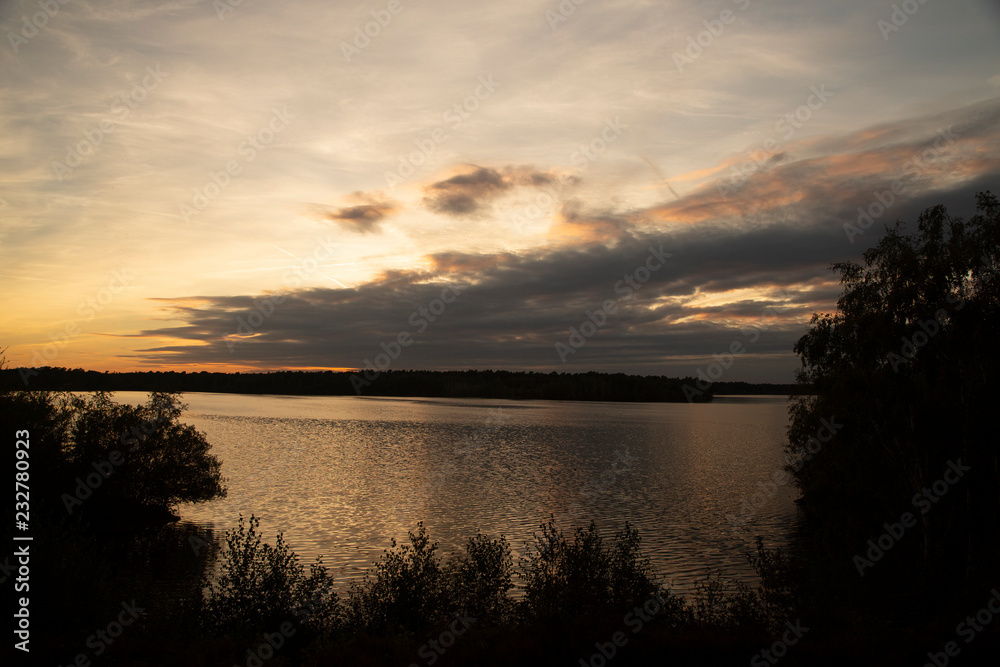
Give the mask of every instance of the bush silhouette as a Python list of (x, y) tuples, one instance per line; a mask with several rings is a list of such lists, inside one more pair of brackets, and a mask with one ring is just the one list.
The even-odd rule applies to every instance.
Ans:
[(373, 572), (366, 574), (362, 582), (352, 584), (347, 600), (350, 628), (376, 635), (396, 635), (422, 631), (442, 621), (448, 615), (445, 580), (440, 560), (436, 554), (437, 544), (430, 541), (423, 523), (419, 521), (416, 533), (408, 532), (410, 544), (397, 547), (394, 538), (375, 564)]
[(176, 394), (153, 392), (145, 405), (132, 406), (115, 403), (106, 392), (97, 392), (92, 398), (73, 398), (70, 406), (73, 416), (66, 456), (69, 465), (83, 474), (91, 473), (93, 464), (111, 461), (116, 451), (121, 461), (103, 483), (103, 494), (148, 505), (169, 508), (180, 502), (202, 502), (225, 496), (220, 461), (209, 453), (211, 446), (203, 435), (191, 426), (179, 423), (179, 418), (184, 408)]
[(312, 564), (307, 576), (296, 554), (289, 549), (279, 533), (273, 546), (263, 542), (258, 530), (259, 520), (253, 514), (245, 524), (241, 514), (237, 527), (226, 532), (224, 547), (220, 555), (221, 569), (220, 576), (206, 580), (207, 593), (204, 605), (205, 619), (210, 630), (217, 635), (251, 638), (264, 633), (275, 633), (285, 622), (294, 622), (297, 631), (305, 627), (307, 634), (316, 635), (332, 630), (339, 622), (340, 600), (333, 590), (333, 582), (320, 559)]
[(485, 625), (502, 626), (512, 621), (513, 605), (507, 593), (513, 588), (512, 575), (514, 570), (512, 554), (504, 536), (492, 541), (481, 533), (468, 540), (465, 556), (459, 556), (445, 566), (445, 576), (448, 583), (450, 604), (454, 609), (464, 611)]
[(538, 619), (568, 619), (582, 616), (624, 612), (633, 606), (640, 605), (661, 591), (648, 560), (639, 556), (639, 534), (627, 521), (623, 530), (617, 533), (612, 549), (606, 550), (593, 522), (586, 528), (577, 528), (570, 542), (551, 520), (540, 526), (541, 534), (534, 534), (534, 545), (528, 545), (525, 558), (520, 561), (522, 575), (525, 582), (524, 617)]
[[(226, 495), (219, 459), (210, 454), (211, 447), (203, 435), (192, 427), (178, 422), (184, 407), (175, 394), (151, 392), (147, 403), (137, 406), (118, 404), (102, 391), (89, 398), (44, 391), (0, 391), (0, 426), (11, 431), (26, 430), (30, 431), (32, 465), (45, 470), (33, 484), (33, 509), (56, 516), (89, 515), (102, 524), (129, 515), (144, 520), (170, 518), (168, 510), (180, 502), (204, 502)], [(152, 507), (162, 511), (148, 512)]]

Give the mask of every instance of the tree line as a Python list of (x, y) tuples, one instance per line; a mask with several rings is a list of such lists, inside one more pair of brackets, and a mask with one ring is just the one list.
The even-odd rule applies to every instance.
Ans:
[[(374, 380), (357, 381), (364, 376), (357, 373), (328, 371), (279, 371), (255, 373), (187, 372), (183, 371), (103, 372), (52, 367), (33, 369), (13, 368), (0, 371), (0, 387), (9, 391), (28, 388), (35, 390), (63, 391), (221, 392), (226, 393), (305, 395), (346, 395), (420, 397), (649, 402), (686, 402), (682, 387), (697, 382), (693, 377), (678, 378), (590, 372), (570, 373), (493, 370), (439, 371), (419, 370), (382, 370)], [(708, 389), (698, 402), (710, 401), (714, 390)]]

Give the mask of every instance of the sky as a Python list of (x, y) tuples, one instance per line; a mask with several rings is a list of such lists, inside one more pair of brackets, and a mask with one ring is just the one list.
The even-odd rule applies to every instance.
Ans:
[(14, 1), (0, 3), (0, 342), (10, 366), (57, 366), (97, 370), (496, 369), (710, 376), (717, 381), (792, 382), (799, 363), (792, 346), (808, 329), (812, 313), (834, 312), (841, 285), (830, 264), (860, 258), (897, 219), (913, 223), (921, 210), (942, 203), (957, 217), (973, 214), (975, 193), (1000, 186), (1000, 3), (977, 0), (840, 1), (792, 0), (511, 0), (501, 3), (395, 0), (276, 2), (272, 0)]

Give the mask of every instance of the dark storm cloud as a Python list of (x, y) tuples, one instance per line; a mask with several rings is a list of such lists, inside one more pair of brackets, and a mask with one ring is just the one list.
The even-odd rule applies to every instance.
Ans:
[[(146, 331), (144, 335), (174, 337), (182, 344), (144, 350), (141, 357), (149, 362), (240, 363), (263, 368), (282, 366), (361, 367), (405, 331), (415, 340), (403, 353), (394, 367), (433, 368), (497, 367), (572, 370), (619, 369), (656, 373), (685, 362), (693, 373), (695, 365), (678, 359), (724, 351), (739, 337), (739, 325), (763, 321), (766, 306), (776, 306), (779, 319), (755, 345), (755, 353), (787, 355), (812, 307), (813, 294), (801, 288), (771, 299), (741, 300), (728, 307), (686, 305), (700, 288), (725, 289), (753, 286), (776, 294), (795, 283), (813, 280), (831, 258), (829, 253), (804, 248), (822, 248), (829, 232), (815, 226), (809, 233), (787, 228), (707, 235), (688, 230), (667, 235), (624, 234), (614, 246), (600, 244), (523, 254), (474, 255), (453, 253), (432, 256), (433, 271), (398, 271), (355, 289), (309, 289), (287, 294), (267, 317), (252, 314), (270, 310), (267, 297), (225, 296), (174, 300), (169, 306), (187, 327)], [(556, 356), (555, 342), (566, 342), (571, 331), (610, 301), (616, 304), (598, 332), (566, 365)], [(455, 285), (460, 295), (433, 319), (420, 311), (441, 297), (448, 285)], [(660, 269), (644, 274), (638, 270), (659, 254), (672, 254)], [(731, 327), (697, 318), (731, 318)], [(259, 319), (259, 326), (241, 329)], [(629, 278), (640, 288), (627, 287)], [(647, 282), (634, 282), (649, 274)]]

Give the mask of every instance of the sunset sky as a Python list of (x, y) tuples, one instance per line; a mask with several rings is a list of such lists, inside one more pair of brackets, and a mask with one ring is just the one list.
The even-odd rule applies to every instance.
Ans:
[[(1000, 3), (987, 1), (651, 0), (509, 0), (505, 2), (200, 0), (148, 1), (23, 0), (0, 4), (0, 275), (3, 281), (0, 345), (12, 366), (60, 366), (93, 369), (257, 370), (362, 368), (407, 333), (392, 368), (482, 368), (692, 375), (739, 341), (745, 346), (720, 380), (791, 382), (798, 363), (791, 349), (815, 312), (831, 312), (841, 288), (830, 263), (861, 258), (887, 225), (942, 202), (956, 215), (971, 215), (976, 191), (1000, 189)], [(860, 208), (881, 214), (863, 234), (851, 232)]]

